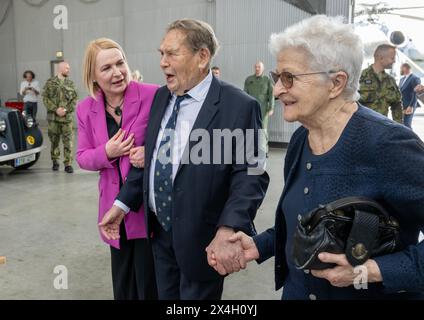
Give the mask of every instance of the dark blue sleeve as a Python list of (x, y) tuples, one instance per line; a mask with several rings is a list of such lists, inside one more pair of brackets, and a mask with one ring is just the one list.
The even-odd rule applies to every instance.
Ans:
[(116, 199), (120, 201), (130, 208), (130, 210), (134, 212), (138, 212), (140, 208), (143, 203), (143, 184), (144, 168), (136, 168), (132, 166), (127, 176), (127, 178), (120, 190), (120, 191)]
[[(220, 217), (218, 226), (225, 226), (230, 227), (236, 230), (240, 230), (251, 236), (257, 233), (252, 222), (265, 196), (269, 182), (269, 177), (267, 173), (263, 168), (261, 156), (251, 164), (247, 159), (242, 163), (237, 163), (237, 161), (232, 165), (230, 193)], [(246, 112), (239, 117), (236, 127), (243, 130), (254, 129), (253, 155), (258, 155), (259, 142), (257, 138), (261, 124), (260, 106), (256, 100), (251, 100), (249, 105), (246, 106)], [(239, 145), (235, 148), (240, 151)]]
[[(379, 140), (377, 155), (379, 172), (378, 179), (378, 187), (381, 191), (385, 201), (394, 211), (400, 222), (401, 234), (408, 236), (407, 232), (413, 237), (418, 236), (418, 232), (424, 230), (424, 144), (411, 130), (399, 125), (394, 125), (390, 130), (386, 130)], [(380, 269), (383, 280), (383, 284), (387, 293), (393, 293), (401, 291), (414, 292), (424, 292), (424, 242), (417, 244), (412, 242), (416, 240), (414, 238), (410, 245), (403, 250), (395, 253), (374, 258)]]
[(253, 237), (253, 239), (259, 252), (260, 257), (256, 262), (261, 263), (274, 256), (274, 249), (275, 233), (275, 229), (273, 228), (269, 228), (269, 229), (256, 236)]

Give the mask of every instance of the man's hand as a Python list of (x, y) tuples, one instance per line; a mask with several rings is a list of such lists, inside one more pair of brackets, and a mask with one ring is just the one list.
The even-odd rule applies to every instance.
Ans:
[[(338, 287), (347, 287), (353, 285), (354, 281), (358, 274), (354, 272), (354, 267), (350, 264), (346, 258), (345, 254), (320, 253), (318, 256), (321, 261), (328, 263), (334, 263), (338, 265), (332, 268), (321, 270), (311, 270), (312, 275), (316, 277), (325, 279), (329, 281), (333, 286)], [(368, 282), (381, 282), (382, 278), (381, 273), (377, 264), (374, 260), (370, 259), (363, 264), (367, 268), (368, 276)]]
[[(253, 240), (253, 238), (240, 231), (230, 236), (229, 241), (234, 243), (239, 242), (243, 248), (244, 258), (247, 263), (254, 260), (259, 259), (260, 255), (255, 243)], [(215, 254), (213, 252), (210, 254), (208, 254), (208, 261), (209, 265), (217, 270), (217, 263)]]
[(270, 109), (272, 110), (268, 111), (267, 115), (270, 117), (271, 116), (274, 114), (274, 109)]
[(60, 107), (56, 109), (56, 114), (60, 117), (64, 117), (66, 116), (66, 112), (64, 108), (62, 107)]
[(101, 232), (106, 239), (111, 240), (116, 240), (120, 238), (119, 232), (120, 230), (120, 225), (124, 217), (125, 213), (122, 209), (114, 205), (113, 205), (109, 211), (105, 214), (102, 220), (98, 225)]
[(246, 263), (243, 252), (243, 249), (240, 242), (230, 242), (229, 239), (234, 233), (233, 229), (226, 227), (220, 227), (217, 232), (215, 237), (206, 249), (207, 254), (208, 258), (208, 262), (220, 275), (224, 275), (240, 271), (240, 269), (244, 269), (246, 267)]
[(406, 115), (409, 115), (413, 113), (414, 110), (412, 106), (408, 106), (404, 111), (405, 116)]
[(129, 158), (130, 162), (134, 167), (139, 168), (144, 168), (145, 156), (145, 150), (143, 146), (139, 146), (141, 147), (136, 147), (131, 149), (129, 154)]
[(130, 154), (130, 150), (133, 146), (134, 142), (134, 134), (130, 134), (126, 140), (123, 140), (125, 135), (125, 131), (121, 129), (119, 129), (117, 133), (107, 142), (105, 147), (107, 156), (109, 159), (113, 159), (121, 156)]
[(424, 92), (424, 85), (420, 84), (418, 85), (414, 88), (414, 91), (418, 94), (423, 94)]

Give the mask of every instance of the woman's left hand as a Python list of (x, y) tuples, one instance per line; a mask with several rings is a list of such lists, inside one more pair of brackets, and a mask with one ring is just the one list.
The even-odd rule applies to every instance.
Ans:
[(135, 147), (130, 150), (129, 158), (130, 162), (134, 167), (139, 168), (144, 168), (144, 162), (145, 158), (144, 150), (144, 146), (139, 146), (141, 147)]
[(334, 263), (338, 265), (333, 268), (326, 269), (322, 270), (311, 270), (312, 275), (316, 277), (325, 279), (329, 281), (333, 286), (338, 287), (347, 287), (354, 284), (355, 279), (359, 276), (366, 276), (369, 282), (382, 282), (382, 277), (379, 268), (377, 264), (374, 260), (370, 259), (365, 262), (363, 266), (365, 266), (367, 271), (366, 275), (361, 274), (361, 272), (355, 272), (355, 269), (348, 261), (345, 254), (320, 253), (318, 256), (321, 261), (327, 263)]

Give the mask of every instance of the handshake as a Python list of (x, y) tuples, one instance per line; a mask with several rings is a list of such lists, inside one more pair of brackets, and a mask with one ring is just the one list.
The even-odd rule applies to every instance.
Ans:
[(259, 258), (259, 252), (254, 241), (251, 237), (240, 231), (236, 233), (230, 228), (226, 227), (220, 227), (215, 237), (206, 249), (207, 254), (208, 264), (218, 272), (222, 276), (236, 272), (246, 268), (248, 262)]

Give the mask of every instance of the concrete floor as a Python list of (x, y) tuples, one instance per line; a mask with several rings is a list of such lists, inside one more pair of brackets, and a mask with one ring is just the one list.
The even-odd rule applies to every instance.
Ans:
[[(75, 165), (76, 172), (72, 175), (64, 173), (62, 165), (59, 172), (52, 172), (49, 157), (49, 148), (42, 153), (39, 163), (29, 170), (20, 172), (6, 167), (0, 167), (0, 256), (7, 256), (7, 264), (0, 266), (0, 299), (113, 299), (112, 293), (109, 248), (99, 240), (96, 224), (98, 195), (97, 190), (98, 174), (81, 170)], [(274, 292), (273, 273), (273, 258), (259, 266), (252, 262), (247, 270), (226, 278), (223, 299), (280, 299), (281, 292)], [(265, 201), (257, 215), (255, 222), (258, 232), (262, 231), (273, 224), (275, 208), (283, 186), (283, 164), (284, 150), (271, 149), (268, 167), (271, 180)], [(55, 273), (54, 268), (60, 265), (66, 266), (68, 273), (68, 290), (59, 290), (54, 288)], [(424, 140), (424, 117), (416, 117), (414, 121), (414, 129)], [(49, 141), (44, 144), (49, 147)]]

